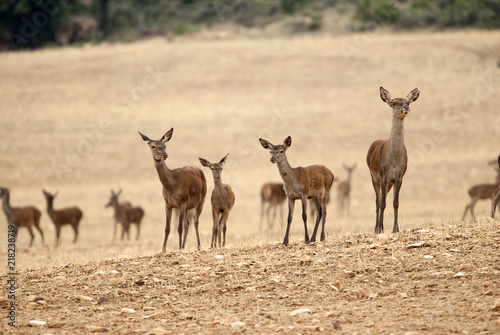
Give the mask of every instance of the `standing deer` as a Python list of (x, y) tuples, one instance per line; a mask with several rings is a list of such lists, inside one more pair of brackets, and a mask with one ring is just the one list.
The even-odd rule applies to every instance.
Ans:
[[(289, 210), (288, 214), (287, 227), (283, 243), (283, 245), (288, 245), (290, 228), (293, 217), (293, 212), (296, 199), (300, 199), (302, 203), (302, 217), (304, 222), (305, 238), (305, 243), (316, 242), (316, 236), (320, 221), (322, 218), (322, 229), (320, 241), (324, 241), (325, 235), (324, 231), (327, 213), (327, 200), (330, 189), (334, 179), (334, 175), (329, 169), (322, 165), (314, 165), (306, 167), (300, 167), (292, 168), (289, 163), (286, 156), (286, 150), (291, 146), (292, 140), (289, 135), (284, 141), (282, 145), (273, 145), (268, 141), (261, 138), (259, 140), (262, 146), (271, 152), (271, 162), (277, 164), (279, 171), (284, 183), (284, 191), (288, 198), (288, 204)], [(314, 230), (310, 240), (307, 228), (307, 199), (315, 199), (315, 203), (317, 210), (317, 216)]]
[(474, 207), (477, 201), (480, 200), (492, 199), (494, 203), (493, 195), (497, 188), (499, 184), (495, 183), (496, 184), (480, 184), (472, 186), (468, 191), (469, 197), (470, 195), (471, 200), (466, 206), (462, 218), (464, 221), (468, 211), (470, 211), (472, 217), (474, 222), (477, 222), (474, 213)]
[(74, 232), (74, 238), (73, 243), (76, 243), (78, 236), (78, 231), (79, 223), (83, 215), (82, 211), (77, 207), (70, 207), (58, 210), (53, 209), (53, 203), (54, 199), (57, 195), (57, 191), (54, 195), (44, 190), (42, 190), (47, 202), (47, 212), (55, 226), (56, 230), (56, 245), (60, 245), (60, 234), (62, 225), (70, 224)]
[(109, 201), (104, 207), (113, 207), (114, 211), (115, 224), (114, 227), (114, 235), (113, 240), (115, 240), (116, 232), (116, 227), (119, 222), (122, 226), (121, 240), (123, 241), (125, 233), (127, 235), (127, 239), (130, 240), (130, 224), (136, 224), (137, 230), (136, 236), (136, 240), (138, 240), (140, 235), (140, 228), (141, 224), (144, 214), (144, 210), (140, 207), (134, 207), (128, 202), (120, 203), (118, 199), (121, 193), (121, 189), (116, 193), (111, 189), (111, 196)]
[(367, 164), (369, 168), (374, 189), (376, 196), (376, 219), (375, 234), (383, 233), (383, 226), (384, 212), (386, 205), (386, 198), (387, 194), (394, 185), (394, 198), (393, 202), (394, 214), (394, 218), (393, 233), (399, 232), (398, 220), (399, 195), (407, 165), (407, 152), (404, 141), (404, 119), (410, 111), (410, 103), (416, 101), (419, 96), (420, 92), (417, 88), (413, 89), (405, 98), (397, 98), (391, 99), (390, 93), (382, 87), (380, 87), (380, 98), (392, 108), (393, 118), (390, 138), (386, 140), (381, 139), (373, 142), (368, 151), (367, 158)]
[(31, 237), (30, 243), (30, 247), (32, 246), (34, 239), (34, 235), (32, 227), (35, 227), (40, 233), (42, 239), (42, 243), (44, 243), (44, 237), (43, 232), (40, 226), (40, 222), (41, 212), (37, 208), (33, 206), (19, 207), (11, 207), (10, 202), (10, 194), (9, 189), (5, 188), (0, 188), (0, 197), (3, 201), (3, 209), (7, 218), (8, 224), (15, 226), (16, 235), (19, 228), (23, 227), (27, 228)]
[[(499, 204), (500, 198), (500, 180), (499, 183), (492, 197), (492, 212), (491, 217), (494, 218), (495, 212), (496, 207), (498, 206), (500, 212), (500, 202)], [(498, 158), (498, 164), (500, 170), (500, 154)], [(499, 169), (498, 171), (500, 171)]]
[[(282, 208), (286, 198), (286, 195), (283, 188), (284, 187), (283, 183), (265, 183), (261, 188), (261, 206), (260, 227), (261, 231), (264, 214), (265, 212), (266, 214), (268, 225), (268, 230), (272, 229), (273, 223), (276, 217), (278, 209), (280, 213), (280, 222), (283, 222), (283, 210)], [(273, 208), (273, 212), (272, 221), (270, 218), (270, 212)]]
[(163, 196), (165, 200), (166, 220), (165, 236), (162, 250), (165, 254), (167, 241), (170, 230), (172, 211), (175, 208), (179, 210), (178, 232), (179, 236), (179, 248), (184, 249), (189, 225), (187, 212), (193, 208), (195, 211), (193, 219), (196, 233), (198, 250), (200, 247), (200, 241), (198, 229), (199, 223), (199, 218), (202, 211), (207, 189), (205, 176), (200, 168), (189, 166), (170, 170), (163, 161), (167, 159), (168, 156), (165, 150), (167, 142), (171, 139), (173, 132), (173, 127), (159, 140), (151, 140), (145, 135), (139, 132), (142, 138), (150, 147), (154, 162), (160, 181), (163, 186)]
[(213, 221), (213, 230), (211, 247), (213, 248), (221, 245), (221, 232), (222, 234), (222, 246), (225, 246), (225, 240), (228, 215), (235, 202), (235, 196), (230, 186), (226, 184), (223, 184), (221, 179), (222, 167), (225, 164), (228, 154), (218, 162), (220, 163), (211, 163), (207, 160), (203, 158), (199, 158), (202, 165), (211, 169), (214, 180), (214, 189), (211, 196), (211, 200)]
[(339, 182), (337, 186), (337, 192), (338, 190), (337, 196), (339, 211), (341, 215), (345, 212), (349, 215), (350, 200), (350, 196), (352, 176), (352, 171), (356, 168), (356, 164), (351, 165), (353, 166), (348, 166), (344, 164), (343, 166), (347, 171), (348, 175), (347, 179)]

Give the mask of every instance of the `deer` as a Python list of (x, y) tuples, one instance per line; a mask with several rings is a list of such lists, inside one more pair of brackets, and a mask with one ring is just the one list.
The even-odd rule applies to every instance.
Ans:
[[(278, 209), (280, 213), (280, 222), (284, 221), (283, 220), (283, 212), (282, 208), (284, 203), (287, 198), (283, 188), (284, 187), (283, 183), (275, 183), (269, 182), (262, 185), (260, 194), (261, 196), (261, 206), (260, 227), (262, 231), (262, 225), (265, 212), (268, 224), (268, 229), (271, 231)], [(273, 212), (272, 221), (270, 218), (270, 212), (273, 208)]]
[[(223, 166), (226, 162), (228, 154), (217, 163), (212, 163), (203, 158), (199, 158), (202, 165), (211, 169), (214, 180), (214, 189), (211, 196), (211, 200), (213, 221), (213, 227), (211, 247), (224, 247), (226, 238), (227, 221), (229, 213), (235, 202), (235, 196), (230, 186), (222, 183), (221, 175)], [(221, 240), (221, 234), (222, 236), (222, 243)]]
[(337, 199), (338, 203), (339, 211), (342, 215), (345, 211), (349, 216), (350, 198), (351, 185), (352, 177), (352, 173), (356, 167), (356, 163), (351, 166), (344, 164), (343, 166), (347, 171), (348, 175), (346, 180), (339, 181), (337, 185)]
[(141, 223), (144, 216), (144, 210), (140, 207), (131, 207), (133, 206), (128, 202), (119, 203), (119, 196), (123, 190), (119, 190), (116, 194), (112, 189), (111, 192), (111, 196), (109, 202), (105, 206), (105, 208), (109, 207), (113, 207), (114, 211), (115, 224), (114, 225), (114, 233), (113, 240), (115, 240), (116, 234), (116, 227), (119, 222), (122, 226), (121, 240), (123, 241), (125, 235), (127, 235), (127, 240), (130, 240), (130, 224), (136, 224), (137, 230), (136, 237), (136, 241), (139, 240)]
[(61, 226), (70, 224), (74, 232), (74, 236), (73, 243), (77, 242), (78, 235), (78, 231), (79, 223), (84, 213), (77, 207), (70, 207), (58, 210), (53, 209), (53, 203), (54, 199), (57, 195), (57, 191), (54, 195), (50, 193), (45, 190), (42, 190), (47, 202), (47, 212), (49, 216), (54, 224), (56, 229), (56, 245), (60, 245), (60, 238)]
[(167, 159), (166, 144), (172, 137), (173, 127), (158, 140), (153, 140), (139, 132), (140, 135), (150, 148), (156, 169), (161, 183), (163, 187), (162, 191), (165, 202), (166, 220), (165, 234), (162, 252), (166, 252), (167, 239), (170, 232), (171, 217), (173, 209), (178, 209), (179, 214), (178, 222), (179, 248), (184, 250), (189, 226), (189, 221), (187, 215), (188, 211), (194, 210), (194, 214), (193, 218), (197, 241), (198, 251), (201, 247), (198, 228), (199, 224), (199, 220), (203, 207), (207, 190), (206, 180), (202, 170), (200, 168), (189, 166), (173, 169), (169, 169), (164, 161)]
[(372, 182), (376, 197), (376, 217), (375, 234), (383, 233), (383, 224), (387, 193), (388, 193), (394, 185), (393, 197), (394, 219), (393, 229), (393, 233), (399, 232), (398, 219), (399, 195), (405, 173), (407, 168), (408, 158), (404, 140), (404, 120), (410, 111), (410, 104), (418, 99), (420, 92), (418, 88), (413, 89), (405, 98), (396, 98), (392, 99), (390, 93), (384, 88), (380, 86), (380, 98), (392, 108), (392, 126), (389, 139), (382, 139), (374, 141), (371, 145), (368, 151), (366, 161), (369, 168)]
[(15, 227), (15, 233), (17, 237), (18, 228), (24, 227), (28, 229), (31, 238), (30, 243), (30, 247), (32, 247), (34, 239), (33, 226), (38, 230), (40, 234), (42, 239), (42, 243), (44, 243), (44, 235), (40, 225), (41, 212), (37, 208), (33, 206), (17, 207), (12, 207), (10, 204), (10, 192), (8, 188), (1, 187), (0, 190), (0, 197), (2, 201), (3, 210), (7, 218), (8, 224)]
[[(278, 169), (284, 183), (284, 190), (288, 200), (288, 214), (287, 225), (283, 245), (288, 245), (289, 241), (289, 233), (293, 215), (295, 200), (300, 199), (302, 203), (302, 216), (304, 224), (305, 238), (305, 243), (315, 242), (320, 220), (322, 220), (322, 229), (320, 241), (325, 241), (325, 226), (327, 214), (327, 201), (330, 190), (334, 180), (334, 175), (328, 168), (322, 165), (313, 165), (305, 167), (298, 167), (292, 168), (289, 163), (286, 154), (287, 149), (291, 146), (292, 140), (289, 135), (281, 145), (274, 145), (265, 139), (259, 138), (259, 140), (264, 149), (269, 150), (271, 155), (270, 161), (274, 164), (277, 164)], [(307, 226), (307, 199), (315, 199), (315, 204), (317, 211), (316, 223), (310, 239), (309, 238)]]
[[(498, 206), (500, 212), (500, 202), (499, 204), (500, 198), (500, 180), (499, 183), (497, 187), (492, 196), (492, 202), (491, 217), (494, 218), (495, 212), (496, 207)], [(498, 170), (496, 171), (500, 171), (500, 154), (498, 157)]]

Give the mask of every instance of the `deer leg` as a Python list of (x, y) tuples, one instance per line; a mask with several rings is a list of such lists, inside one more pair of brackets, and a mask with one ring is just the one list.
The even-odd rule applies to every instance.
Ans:
[(305, 239), (305, 243), (307, 244), (310, 242), (307, 225), (307, 197), (304, 197), (301, 199), (302, 203), (302, 218), (304, 223)]
[(217, 247), (217, 236), (219, 221), (219, 216), (216, 210), (212, 208), (213, 223), (212, 240), (211, 244), (211, 248)]
[(316, 240), (316, 236), (319, 225), (320, 220), (322, 215), (322, 211), (320, 203), (320, 198), (318, 197), (316, 198), (315, 199), (314, 203), (316, 210), (316, 219), (314, 229), (311, 237), (310, 242), (315, 242)]
[(186, 207), (184, 204), (179, 210), (178, 226), (179, 242), (179, 249), (183, 249), (185, 246), (185, 242), (187, 238), (187, 230), (188, 228), (186, 222), (186, 218), (187, 212)]
[(380, 202), (378, 210), (379, 214), (378, 221), (378, 225), (376, 226), (375, 233), (377, 234), (382, 233), (384, 229), (383, 226), (384, 213), (386, 206), (387, 187), (386, 183), (382, 182), (381, 184), (380, 191), (381, 191), (379, 201)]
[(78, 234), (78, 224), (73, 224), (72, 227), (74, 231), (74, 238), (73, 243), (76, 243), (77, 242)]
[(40, 224), (36, 224), (35, 227), (39, 232), (41, 236), (42, 242), (43, 244), (44, 242), (44, 235), (42, 230), (40, 226), (38, 225)]
[(294, 209), (295, 201), (290, 198), (288, 198), (288, 205), (289, 209), (288, 213), (287, 226), (284, 239), (283, 241), (283, 245), (288, 245), (289, 241), (289, 233), (291, 224), (293, 217), (293, 213)]
[(376, 196), (376, 201), (375, 199), (376, 205), (376, 220), (375, 233), (377, 233), (379, 228), (379, 224), (380, 204), (380, 183), (375, 181), (372, 175), (372, 182)]
[(276, 219), (277, 213), (278, 208), (276, 204), (273, 203), (272, 205), (273, 213), (271, 224), (270, 227), (271, 229), (272, 227), (273, 226)]
[(34, 234), (31, 226), (28, 226), (28, 230), (31, 237), (30, 243), (30, 247), (32, 247), (34, 240)]
[(170, 226), (171, 222), (172, 210), (165, 206), (166, 218), (165, 236), (164, 239), (162, 250), (163, 253), (166, 253), (166, 248), (168, 236), (170, 232)]
[(113, 239), (114, 242), (116, 238), (116, 237), (118, 222), (119, 221), (115, 221), (114, 224)]
[(221, 219), (221, 223), (222, 235), (223, 238), (222, 243), (222, 247), (226, 246), (225, 245), (226, 234), (227, 222), (228, 217), (229, 213), (229, 211), (226, 211), (223, 215)]
[(475, 203), (476, 203), (478, 199), (476, 198), (475, 197), (472, 203), (471, 202), (470, 210), (473, 220), (473, 222), (476, 222), (476, 219), (474, 213), (474, 209)]
[(325, 239), (325, 228), (327, 213), (327, 197), (325, 197), (321, 204), (322, 222), (322, 229), (320, 241), (324, 241)]
[(139, 239), (140, 233), (140, 229), (141, 221), (139, 220), (136, 225), (137, 226), (136, 241), (140, 240)]
[(201, 214), (203, 207), (203, 202), (201, 202), (195, 211), (195, 215), (193, 219), (194, 223), (194, 225), (197, 241), (197, 247), (199, 251), (201, 248), (201, 246), (199, 234), (199, 218)]
[(398, 181), (394, 184), (394, 197), (393, 202), (394, 214), (394, 218), (393, 233), (395, 233), (399, 232), (398, 221), (398, 217), (399, 199), (399, 195), (400, 189), (402, 185), (402, 180)]
[(60, 246), (61, 245), (60, 241), (60, 237), (61, 227), (62, 226), (58, 225), (56, 227), (56, 246)]

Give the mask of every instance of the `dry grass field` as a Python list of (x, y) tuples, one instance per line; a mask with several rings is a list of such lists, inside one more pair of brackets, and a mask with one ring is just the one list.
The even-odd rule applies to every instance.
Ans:
[[(500, 154), (500, 31), (460, 31), (438, 33), (375, 33), (334, 36), (307, 36), (294, 38), (215, 40), (181, 39), (170, 42), (160, 38), (123, 45), (104, 45), (0, 54), (1, 127), (0, 138), (0, 186), (9, 187), (13, 206), (34, 205), (43, 211), (41, 224), (46, 236), (43, 246), (37, 231), (32, 249), (26, 229), (19, 232), (16, 259), (23, 304), (17, 324), (25, 328), (28, 319), (44, 317), (56, 307), (67, 311), (52, 320), (59, 326), (47, 333), (87, 333), (89, 329), (72, 325), (66, 312), (81, 313), (85, 323), (95, 314), (118, 318), (114, 324), (88, 323), (119, 333), (146, 333), (158, 327), (122, 326), (120, 322), (139, 322), (145, 315), (106, 314), (96, 302), (99, 296), (86, 292), (97, 284), (71, 280), (71, 292), (56, 297), (63, 300), (80, 294), (94, 297), (91, 307), (74, 304), (58, 305), (47, 298), (71, 276), (94, 278), (101, 267), (106, 274), (120, 264), (136, 263), (129, 271), (143, 271), (135, 277), (117, 283), (129, 301), (147, 300), (145, 289), (134, 286), (139, 279), (164, 289), (154, 293), (164, 309), (188, 305), (198, 293), (202, 305), (222, 289), (203, 291), (204, 280), (193, 279), (185, 285), (198, 288), (185, 297), (176, 290), (177, 286), (158, 275), (159, 283), (151, 282), (157, 270), (166, 275), (168, 266), (204, 279), (206, 268), (217, 269), (216, 252), (209, 249), (212, 223), (209, 198), (214, 184), (209, 170), (204, 168), (208, 184), (208, 195), (200, 222), (202, 251), (197, 252), (193, 227), (189, 233), (186, 252), (177, 251), (177, 231), (173, 228), (168, 241), (167, 257), (156, 254), (161, 250), (165, 220), (161, 188), (148, 145), (139, 137), (138, 130), (156, 140), (174, 126), (173, 138), (167, 145), (169, 168), (193, 165), (202, 168), (198, 156), (214, 162), (229, 153), (222, 177), (235, 191), (236, 203), (228, 219), (227, 250), (222, 250), (226, 267), (246, 268), (235, 263), (265, 262), (271, 254), (280, 261), (271, 274), (290, 280), (283, 254), (290, 256), (291, 267), (315, 266), (313, 270), (322, 272), (320, 263), (336, 266), (334, 272), (325, 272), (323, 281), (334, 286), (343, 269), (339, 253), (356, 259), (349, 270), (359, 274), (367, 267), (383, 276), (380, 286), (393, 293), (371, 291), (362, 285), (376, 286), (368, 276), (359, 280), (356, 290), (364, 293), (345, 293), (349, 284), (341, 283), (345, 300), (320, 300), (324, 304), (336, 302), (336, 307), (316, 306), (307, 316), (319, 322), (305, 323), (309, 328), (296, 327), (276, 315), (267, 320), (277, 327), (264, 328), (241, 326), (231, 327), (231, 322), (241, 321), (248, 325), (252, 317), (266, 318), (279, 302), (294, 298), (293, 285), (307, 284), (312, 274), (306, 271), (284, 286), (278, 301), (239, 321), (230, 317), (208, 318), (191, 329), (201, 311), (189, 308), (161, 316), (158, 326), (172, 333), (190, 333), (277, 332), (301, 333), (333, 330), (325, 320), (351, 324), (342, 328), (347, 333), (446, 333), (454, 331), (494, 333), (499, 331), (498, 313), (488, 309), (498, 295), (498, 243), (499, 221), (488, 220), (490, 201), (477, 202), (478, 223), (459, 221), (468, 198), (467, 189), (474, 184), (494, 182), (496, 172), (486, 163)], [(425, 310), (408, 311), (405, 317), (415, 321), (406, 327), (377, 328), (379, 322), (398, 322), (384, 306), (386, 296), (412, 293), (389, 284), (409, 254), (384, 267), (394, 249), (403, 250), (415, 240), (413, 230), (431, 227), (453, 238), (454, 226), (469, 237), (456, 239), (454, 247), (438, 243), (442, 255), (450, 247), (461, 251), (452, 268), (447, 268), (435, 258), (431, 270), (460, 272), (460, 262), (476, 264), (461, 241), (475, 242), (474, 257), (483, 255), (476, 248), (497, 246), (480, 268), (473, 285), (465, 287), (446, 286), (448, 296), (455, 290), (473, 292), (489, 315), (474, 311), (461, 317), (457, 328), (442, 328), (450, 319), (428, 317), (417, 322)], [(269, 153), (258, 144), (259, 136), (279, 144), (289, 135), (294, 139), (287, 155), (292, 166), (320, 163), (330, 168), (338, 180), (346, 177), (342, 164), (358, 164), (354, 172), (351, 217), (339, 217), (334, 200), (329, 205), (326, 243), (304, 248), (300, 206), (296, 206), (289, 252), (274, 243), (283, 239), (283, 227), (276, 226), (272, 231), (260, 230), (260, 187), (264, 182), (281, 180), (276, 166), (269, 161)], [(403, 97), (416, 86), (422, 92), (405, 121), (405, 138), (410, 160), (400, 196), (400, 237), (389, 234), (389, 247), (376, 247), (368, 259), (381, 262), (375, 271), (363, 258), (366, 246), (374, 244), (375, 198), (364, 157), (373, 140), (389, 136), (392, 110), (380, 99), (378, 87), (383, 86), (395, 97)], [(111, 189), (123, 189), (122, 198), (145, 208), (140, 241), (112, 241), (113, 212), (106, 205)], [(54, 247), (55, 229), (47, 214), (42, 189), (59, 192), (53, 207), (79, 206), (84, 211), (78, 243), (72, 246), (73, 233), (69, 227), (62, 228), (62, 247)], [(367, 301), (378, 313), (359, 316), (336, 315), (343, 305), (356, 304), (356, 299)], [(5, 216), (0, 212), (0, 257), (6, 265), (7, 226)], [(240, 286), (246, 295), (269, 278), (262, 267), (258, 276), (248, 273), (257, 283)], [(43, 308), (25, 305), (35, 293), (50, 302)], [(392, 202), (386, 208), (386, 230), (392, 227)], [(454, 309), (456, 301), (439, 300), (439, 308)], [(287, 305), (292, 311), (314, 303), (304, 301)], [(340, 250), (348, 241), (358, 246), (347, 253)], [(248, 298), (249, 309), (259, 310), (260, 303)], [(432, 289), (415, 294), (425, 302), (425, 294), (435, 295)], [(188, 320), (169, 329), (171, 319)], [(333, 299), (335, 289), (318, 292)], [(240, 292), (232, 281), (228, 292)], [(312, 291), (302, 287), (300, 292), (308, 296)], [(451, 275), (445, 274), (435, 280), (445, 281)], [(183, 271), (182, 265), (192, 266), (193, 270)], [(6, 267), (1, 266), (0, 272), (5, 279)], [(466, 326), (469, 317), (475, 320), (470, 327)], [(210, 283), (223, 287), (223, 280)], [(169, 302), (169, 292), (177, 295)], [(215, 264), (202, 264), (199, 258)], [(304, 265), (299, 256), (307, 255)], [(28, 334), (34, 329), (22, 328)], [(192, 265), (183, 262), (195, 259)]]

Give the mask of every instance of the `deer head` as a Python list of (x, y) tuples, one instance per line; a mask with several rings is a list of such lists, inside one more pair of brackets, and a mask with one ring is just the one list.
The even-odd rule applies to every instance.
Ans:
[(207, 160), (203, 158), (199, 158), (200, 161), (202, 165), (211, 169), (213, 174), (214, 179), (221, 178), (221, 173), (228, 156), (228, 153), (226, 156), (219, 161), (219, 163), (211, 163)]
[(173, 129), (172, 127), (169, 131), (164, 134), (160, 140), (152, 140), (145, 135), (139, 132), (139, 133), (144, 141), (146, 141), (150, 148), (155, 162), (159, 162), (162, 160), (166, 160), (168, 156), (168, 155), (165, 150), (166, 146), (166, 144), (171, 138), (173, 133)]
[(105, 208), (109, 207), (113, 207), (114, 205), (118, 204), (118, 198), (122, 191), (121, 188), (116, 194), (112, 189), (111, 192), (111, 196), (109, 201), (105, 206)]
[(292, 140), (290, 136), (288, 136), (284, 141), (282, 145), (274, 145), (265, 139), (259, 138), (259, 140), (262, 146), (270, 151), (271, 157), (270, 161), (273, 163), (278, 163), (286, 159), (286, 150), (291, 146)]
[(51, 201), (57, 196), (58, 192), (57, 192), (53, 194), (50, 193), (45, 190), (42, 190), (44, 195), (45, 196), (47, 200)]
[(387, 90), (380, 86), (380, 93), (381, 99), (385, 102), (392, 108), (393, 112), (393, 117), (402, 120), (405, 118), (410, 111), (410, 107), (409, 104), (417, 100), (419, 96), (420, 92), (417, 88), (413, 89), (405, 98), (397, 98), (391, 99), (391, 95)]

